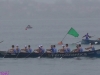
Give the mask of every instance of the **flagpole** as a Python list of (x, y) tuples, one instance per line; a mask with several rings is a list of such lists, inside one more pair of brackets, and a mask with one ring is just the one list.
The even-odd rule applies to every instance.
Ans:
[[(67, 35), (69, 31), (68, 31), (62, 40), (63, 41)], [(70, 30), (72, 28), (71, 26)]]
[(67, 35), (67, 33), (62, 40), (63, 41)]

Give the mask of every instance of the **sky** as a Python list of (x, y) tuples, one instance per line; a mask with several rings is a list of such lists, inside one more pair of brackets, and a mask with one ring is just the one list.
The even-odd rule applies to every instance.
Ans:
[(57, 0), (34, 0), (38, 2), (50, 3), (53, 3)]
[(20, 16), (20, 19), (26, 18), (35, 19), (47, 18), (49, 19), (56, 18), (54, 19), (59, 18), (100, 18), (100, 0), (0, 0), (0, 20), (9, 19), (19, 19)]

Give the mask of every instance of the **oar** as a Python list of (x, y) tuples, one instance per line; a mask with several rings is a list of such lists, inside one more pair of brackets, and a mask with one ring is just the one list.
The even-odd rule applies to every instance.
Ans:
[(91, 36), (89, 37), (91, 38), (95, 36), (95, 35)]
[(7, 54), (9, 50), (7, 51), (6, 52), (6, 53), (3, 58), (5, 58), (5, 57)]
[(44, 54), (45, 52), (38, 57), (39, 58), (41, 58)]
[(21, 52), (19, 52), (16, 57), (16, 60), (17, 58), (20, 53)]
[[(63, 56), (61, 57), (59, 58), (61, 59), (65, 56)], [(63, 54), (65, 55), (67, 53)]]
[(27, 58), (30, 54), (31, 56), (32, 52), (28, 54), (25, 58)]
[(76, 44), (82, 41), (77, 41), (79, 42), (73, 43), (71, 44)]
[(68, 54), (66, 53), (68, 52), (64, 53), (64, 56), (60, 57), (61, 60), (65, 55), (66, 54)]
[[(43, 51), (41, 55), (37, 57), (40, 58), (45, 54), (45, 49), (43, 49)], [(40, 52), (39, 51), (39, 53), (40, 53)]]
[(15, 59), (17, 59), (17, 58), (19, 54), (20, 53), (18, 53)]

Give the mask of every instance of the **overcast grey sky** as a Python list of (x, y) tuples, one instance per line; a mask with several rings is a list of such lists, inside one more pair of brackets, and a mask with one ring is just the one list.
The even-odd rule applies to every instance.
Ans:
[(0, 0), (0, 19), (19, 19), (20, 16), (20, 19), (27, 18), (33, 19), (48, 18), (52, 18), (50, 19), (55, 18), (100, 18), (100, 0)]
[(49, 3), (53, 3), (57, 0), (36, 0), (34, 1), (41, 2)]

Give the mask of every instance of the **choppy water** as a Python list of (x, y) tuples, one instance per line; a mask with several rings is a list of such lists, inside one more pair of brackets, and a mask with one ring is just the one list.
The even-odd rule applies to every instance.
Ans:
[[(24, 48), (24, 45), (26, 45), (30, 44), (33, 50), (34, 49), (38, 47), (38, 45), (42, 44), (46, 50), (47, 47), (48, 48), (50, 48), (50, 45), (55, 44), (62, 40), (62, 39), (70, 28), (72, 27), (81, 35), (77, 38), (73, 37), (69, 35), (68, 34), (64, 40), (64, 43), (68, 43), (71, 44), (79, 41), (83, 38), (81, 37), (88, 32), (91, 35), (95, 35), (92, 39), (96, 39), (100, 37), (100, 19), (95, 18), (93, 19), (88, 19), (82, 18), (84, 19), (79, 18), (77, 19), (56, 19), (48, 20), (50, 19), (34, 20), (1, 20), (0, 23), (0, 38), (1, 42), (3, 40), (5, 41), (2, 43), (0, 43), (0, 50), (6, 50), (6, 51), (10, 48), (13, 43), (14, 45), (19, 44), (20, 48)], [(9, 71), (10, 74), (8, 75), (52, 75), (81, 75), (95, 75), (100, 73), (99, 68), (100, 63), (100, 59), (92, 59), (82, 58), (82, 60), (76, 60), (75, 58), (71, 59), (61, 59), (61, 60), (57, 58), (53, 59), (41, 59), (35, 58), (31, 59), (16, 59), (18, 60), (12, 59), (2, 59), (1, 57), (0, 64), (0, 71)], [(34, 29), (25, 30), (25, 28), (29, 23), (33, 28)], [(73, 49), (75, 48), (75, 45), (69, 45), (70, 48)], [(96, 49), (100, 48), (100, 46), (99, 45), (95, 45)], [(89, 45), (82, 45), (83, 48), (87, 47)], [(61, 48), (62, 47), (57, 45), (57, 48)]]

